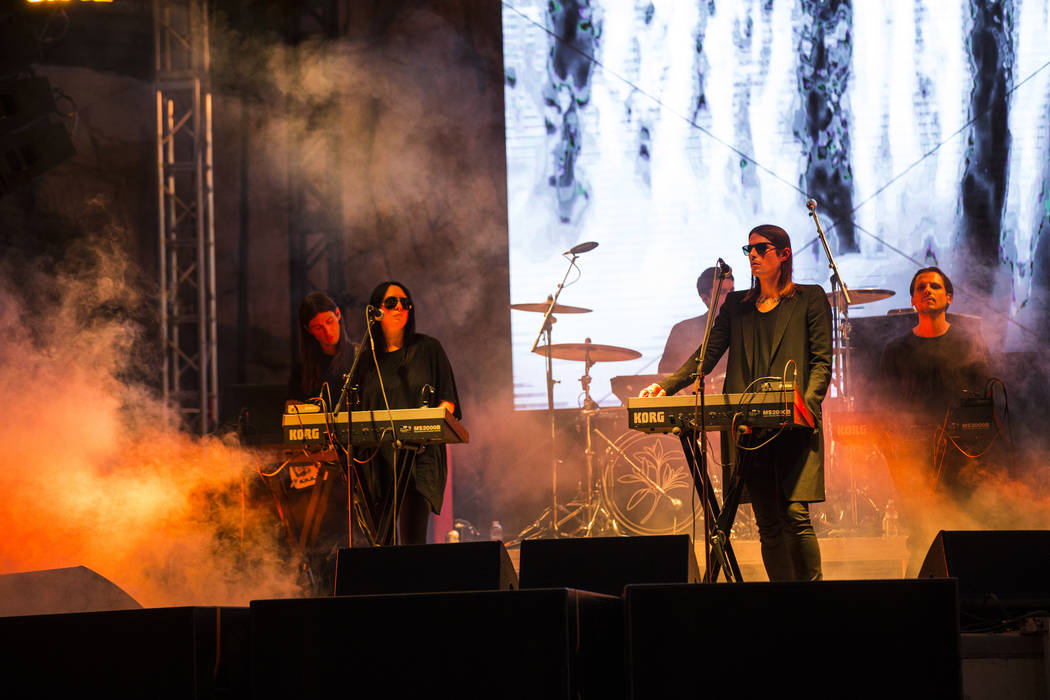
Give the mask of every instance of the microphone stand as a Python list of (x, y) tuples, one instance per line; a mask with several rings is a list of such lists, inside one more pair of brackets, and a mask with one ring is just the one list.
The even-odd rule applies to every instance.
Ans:
[[(352, 417), (347, 409), (347, 435), (348, 443), (346, 447), (348, 457), (346, 469), (349, 489), (348, 500), (348, 542), (352, 545), (352, 525), (355, 495), (360, 496), (364, 510), (358, 523), (372, 547), (378, 545), (375, 520), (375, 516), (372, 512), (371, 494), (361, 478), (352, 456), (353, 438)], [(365, 333), (355, 352), (351, 367), (344, 375), (344, 383), (336, 407), (332, 410), (333, 418), (342, 408), (345, 401), (349, 410), (348, 398), (352, 379), (365, 348), (366, 340), (374, 350), (372, 330), (374, 308), (370, 306), (366, 309), (366, 328)]]
[[(846, 411), (853, 411), (853, 399), (849, 384), (851, 371), (850, 326), (848, 311), (852, 301), (848, 288), (842, 280), (826, 237), (817, 217), (815, 200), (809, 199), (806, 204), (810, 215), (813, 219), (832, 272), (831, 276), (833, 317), (837, 321), (841, 312), (841, 322), (833, 324), (833, 354), (838, 357), (839, 377), (838, 385), (840, 396)], [(850, 522), (855, 528), (858, 524), (858, 502), (853, 461), (848, 462), (849, 490), (849, 504)], [(834, 292), (837, 284), (842, 290), (843, 299), (840, 303), (839, 295)]]
[[(829, 267), (831, 271), (831, 285), (833, 313), (833, 318), (837, 318), (841, 312), (841, 329), (839, 324), (833, 324), (833, 353), (837, 350), (843, 352), (839, 361), (839, 393), (849, 411), (852, 407), (852, 398), (847, 390), (850, 365), (849, 358), (848, 338), (850, 330), (848, 315), (848, 310), (852, 300), (847, 286), (842, 279), (827, 239), (818, 219), (816, 211), (816, 203), (815, 199), (808, 199), (806, 205), (817, 229), (818, 235), (829, 263)], [(839, 296), (836, 292), (836, 286), (842, 290), (843, 303), (840, 304)]]
[(577, 251), (578, 246), (567, 252), (571, 257), (562, 281), (558, 284), (554, 296), (548, 296), (549, 304), (542, 321), (540, 330), (531, 348), (530, 353), (535, 351), (545, 333), (547, 338), (545, 355), (546, 363), (546, 380), (551, 439), (551, 461), (552, 481), (550, 515), (551, 533), (554, 537), (559, 537), (557, 490), (557, 473), (558, 462), (556, 452), (556, 426), (553, 391), (556, 382), (553, 377), (551, 332), (553, 323), (557, 322), (553, 315), (553, 310), (562, 291), (569, 274), (581, 252), (586, 250)]
[(371, 306), (366, 309), (366, 329), (363, 337), (355, 352), (351, 367), (344, 375), (344, 384), (335, 408), (333, 409), (333, 413), (338, 413), (349, 394), (350, 384), (364, 350), (366, 340), (370, 342), (370, 347), (374, 348), (374, 342), (372, 337), (371, 328), (374, 321), (372, 314), (374, 310)]
[[(696, 485), (703, 504), (705, 568), (705, 581), (712, 574), (712, 545), (714, 545), (721, 565), (726, 572), (730, 572), (723, 549), (722, 533), (714, 528), (712, 506), (708, 496), (714, 493), (709, 481), (706, 434), (705, 389), (703, 365), (705, 360), (714, 318), (720, 305), (724, 281), (732, 272), (720, 257), (717, 266), (717, 272), (711, 297), (711, 304), (708, 310), (704, 335), (699, 354), (694, 391), (697, 395), (698, 416), (694, 416), (694, 425), (699, 424), (699, 438), (700, 442), (699, 463), (694, 459)], [(695, 440), (690, 439), (690, 449), (695, 455)]]

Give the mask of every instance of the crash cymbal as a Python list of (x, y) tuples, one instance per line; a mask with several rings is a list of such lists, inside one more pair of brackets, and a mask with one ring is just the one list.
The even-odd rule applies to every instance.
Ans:
[[(876, 302), (894, 296), (895, 292), (891, 290), (861, 288), (849, 290), (851, 301), (853, 306)], [(839, 305), (844, 304), (845, 298), (842, 294), (841, 290), (837, 290), (833, 293), (826, 293), (830, 304), (835, 305), (837, 300)]]
[[(641, 357), (641, 353), (631, 349), (615, 346), (590, 343), (588, 338), (587, 342), (581, 343), (564, 343), (554, 344), (550, 346), (552, 358), (576, 361), (603, 362), (632, 360)], [(546, 355), (548, 346), (539, 346), (533, 352), (540, 355)]]
[[(509, 307), (512, 309), (533, 312), (545, 313), (550, 305), (550, 301), (539, 303), (527, 303), (513, 304)], [(593, 310), (587, 308), (556, 304), (553, 309), (553, 313), (565, 314), (582, 313), (588, 313)]]

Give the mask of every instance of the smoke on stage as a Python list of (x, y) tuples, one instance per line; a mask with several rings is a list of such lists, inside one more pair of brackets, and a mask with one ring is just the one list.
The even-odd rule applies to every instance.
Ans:
[(6, 261), (0, 280), (0, 395), (6, 408), (0, 431), (4, 460), (0, 483), (4, 506), (0, 511), (0, 574), (83, 565), (116, 583), (144, 606), (203, 604), (245, 604), (253, 598), (295, 595), (294, 567), (283, 561), (273, 543), (273, 522), (263, 522), (242, 504), (242, 482), (254, 476), (252, 454), (213, 438), (198, 439), (176, 429), (150, 391), (134, 379), (159, 372), (159, 350), (136, 316), (155, 305), (153, 297), (137, 287), (136, 272), (126, 261), (111, 235), (75, 242), (56, 260)]

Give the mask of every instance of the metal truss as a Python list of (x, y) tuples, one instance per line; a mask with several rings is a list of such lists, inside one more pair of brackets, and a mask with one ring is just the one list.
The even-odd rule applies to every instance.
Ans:
[(159, 252), (160, 326), (163, 346), (162, 391), (165, 404), (178, 414), (182, 427), (206, 434), (218, 417), (217, 342), (212, 144), (212, 100), (209, 77), (210, 63), (207, 0), (153, 0), (154, 27), (158, 218)]

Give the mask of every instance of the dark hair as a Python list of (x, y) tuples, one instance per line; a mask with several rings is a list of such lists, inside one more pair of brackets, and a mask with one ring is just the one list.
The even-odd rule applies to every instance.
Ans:
[[(709, 267), (703, 271), (697, 279), (697, 290), (702, 299), (711, 297), (711, 291), (714, 284), (714, 280), (718, 269), (714, 267)], [(734, 280), (732, 273), (725, 279)]]
[(369, 305), (380, 309), (383, 299), (385, 298), (387, 289), (391, 286), (398, 286), (403, 290), (412, 303), (412, 308), (408, 310), (408, 319), (404, 331), (404, 345), (408, 345), (415, 335), (415, 307), (413, 298), (409, 289), (401, 282), (390, 280), (381, 283), (374, 288), (369, 299)]
[(918, 276), (924, 273), (936, 273), (940, 275), (943, 281), (946, 292), (950, 295), (954, 296), (952, 283), (948, 276), (938, 267), (932, 266), (919, 269), (914, 275), (909, 286), (909, 297), (913, 296), (915, 286)]
[[(321, 381), (321, 363), (323, 351), (319, 342), (309, 331), (308, 327), (311, 320), (319, 314), (326, 312), (338, 312), (339, 308), (333, 300), (322, 292), (316, 291), (307, 295), (300, 304), (298, 310), (300, 350), (302, 358), (301, 385), (305, 396), (316, 395), (320, 391)], [(348, 369), (351, 344), (348, 339), (344, 322), (340, 317), (340, 335), (335, 355), (329, 362), (338, 362), (341, 367)], [(332, 387), (333, 392), (339, 391), (342, 387)]]
[[(765, 224), (754, 227), (748, 235), (759, 235), (771, 242), (777, 251), (789, 249), (789, 257), (781, 263), (777, 285), (778, 291), (781, 297), (789, 296), (795, 292), (795, 286), (792, 280), (793, 256), (790, 237), (785, 230), (778, 226), (770, 224)], [(751, 288), (743, 299), (748, 300), (756, 299), (759, 295), (761, 290), (759, 279), (753, 277)]]

